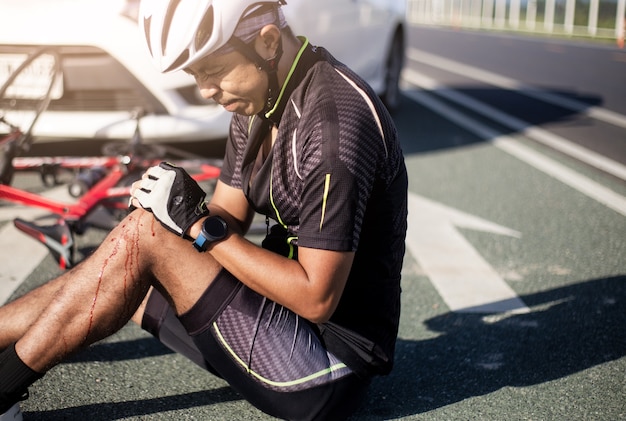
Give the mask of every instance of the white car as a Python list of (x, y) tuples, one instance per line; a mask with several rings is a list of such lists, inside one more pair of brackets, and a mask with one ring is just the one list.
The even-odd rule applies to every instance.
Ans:
[[(0, 0), (3, 22), (0, 31), (0, 86), (14, 68), (17, 57), (33, 50), (35, 46), (54, 45), (62, 56), (63, 82), (48, 108), (36, 124), (33, 133), (37, 141), (81, 139), (127, 139), (133, 134), (134, 122), (129, 119), (130, 112), (140, 106), (149, 114), (140, 121), (145, 140), (151, 142), (205, 141), (226, 139), (230, 114), (213, 102), (201, 98), (192, 78), (183, 72), (162, 75), (154, 68), (143, 45), (136, 21), (138, 0)], [(295, 33), (307, 36), (313, 44), (324, 46), (368, 81), (391, 109), (397, 105), (399, 93), (398, 83), (403, 62), (405, 40), (404, 23), (405, 9), (403, 0), (288, 0), (283, 10)]]

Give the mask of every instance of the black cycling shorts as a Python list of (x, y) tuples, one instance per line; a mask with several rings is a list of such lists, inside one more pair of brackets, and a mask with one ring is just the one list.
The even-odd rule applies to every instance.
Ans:
[(356, 409), (366, 392), (369, 381), (356, 376), (349, 368), (326, 350), (314, 325), (287, 309), (256, 293), (242, 284), (228, 272), (223, 270), (198, 301), (188, 312), (178, 317), (161, 294), (154, 289), (149, 298), (141, 326), (171, 349), (189, 358), (200, 366), (224, 379), (247, 400), (262, 411), (279, 418), (298, 420), (330, 420), (346, 418)]

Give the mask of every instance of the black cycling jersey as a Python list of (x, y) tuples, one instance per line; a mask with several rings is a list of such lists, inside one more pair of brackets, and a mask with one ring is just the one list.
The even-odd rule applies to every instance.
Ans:
[[(400, 275), (404, 253), (407, 209), (407, 174), (393, 121), (377, 95), (355, 73), (332, 57), (325, 49), (312, 46), (305, 40), (302, 48), (273, 110), (264, 115), (250, 117), (234, 115), (232, 121), (220, 180), (231, 186), (242, 189), (254, 209), (287, 229), (287, 240), (293, 246), (355, 252), (355, 259), (346, 287), (336, 311), (329, 322), (318, 326), (326, 347), (358, 373), (369, 375), (386, 373), (391, 369), (400, 313)], [(277, 137), (269, 152), (261, 147), (273, 127), (277, 127)]]

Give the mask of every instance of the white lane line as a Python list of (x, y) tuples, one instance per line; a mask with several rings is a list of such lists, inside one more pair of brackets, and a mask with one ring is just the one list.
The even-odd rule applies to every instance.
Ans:
[[(9, 221), (0, 230), (0, 304), (4, 303), (42, 261), (48, 255), (48, 250), (44, 245), (20, 231), (13, 225), (12, 220), (18, 216), (29, 221), (48, 213), (44, 210), (15, 206), (0, 208), (0, 221)], [(47, 191), (43, 195), (50, 198), (70, 203), (74, 200), (68, 195), (66, 186), (61, 186)]]
[(537, 127), (532, 126), (526, 122), (504, 113), (497, 109), (468, 96), (439, 84), (435, 80), (410, 69), (406, 69), (403, 74), (405, 81), (414, 85), (433, 91), (433, 93), (446, 98), (510, 128), (515, 131), (598, 169), (626, 181), (626, 166), (588, 149), (574, 143), (564, 138)]
[(596, 119), (619, 127), (626, 128), (626, 116), (601, 107), (589, 106), (587, 104), (544, 91), (524, 84), (522, 82), (493, 73), (488, 71), (464, 64), (416, 49), (412, 48), (407, 51), (407, 57), (412, 60), (420, 62), (454, 73), (461, 74), (492, 85), (507, 89), (519, 91), (519, 93), (575, 111), (589, 116)]
[(471, 119), (465, 115), (424, 92), (420, 92), (408, 90), (403, 93), (417, 102), (441, 115), (452, 122), (484, 139), (489, 139), (493, 145), (550, 176), (625, 216), (626, 216), (626, 198), (602, 185), (579, 174), (565, 166), (525, 146), (518, 141), (508, 136), (503, 135), (490, 128)]

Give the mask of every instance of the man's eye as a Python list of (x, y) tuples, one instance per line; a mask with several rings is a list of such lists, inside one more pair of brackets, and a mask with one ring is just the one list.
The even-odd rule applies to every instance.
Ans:
[(212, 77), (215, 77), (215, 73), (205, 72), (203, 72), (195, 76), (197, 81), (198, 80), (201, 81), (205, 81)]

